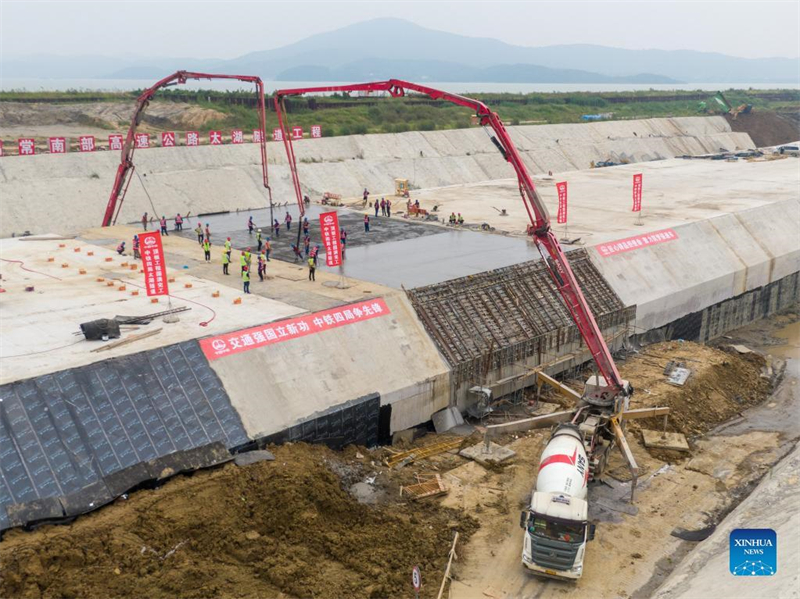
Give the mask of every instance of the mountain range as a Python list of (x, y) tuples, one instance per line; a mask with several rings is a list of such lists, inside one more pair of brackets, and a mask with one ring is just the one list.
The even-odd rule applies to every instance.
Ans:
[(352, 81), (395, 77), (422, 81), (522, 83), (773, 83), (800, 84), (800, 59), (780, 58), (748, 59), (721, 54), (688, 50), (671, 51), (650, 49), (638, 50), (579, 44), (530, 47), (513, 45), (495, 39), (464, 36), (426, 28), (401, 19), (374, 19), (313, 36), (279, 48), (249, 53), (234, 59), (162, 58), (135, 58), (121, 59), (102, 56), (40, 56), (0, 62), (4, 78), (80, 78), (155, 79), (180, 69), (227, 73), (256, 74), (265, 79), (288, 81)]

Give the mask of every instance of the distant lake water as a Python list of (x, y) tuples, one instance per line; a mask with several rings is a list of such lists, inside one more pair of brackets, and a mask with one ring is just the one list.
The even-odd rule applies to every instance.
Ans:
[[(610, 83), (590, 84), (478, 83), (431, 82), (418, 81), (418, 83), (453, 93), (494, 93), (575, 92), (617, 92), (646, 90), (669, 91), (714, 91), (732, 89), (800, 89), (800, 83), (760, 83), (756, 84), (708, 83), (664, 84), (614, 84)], [(2, 78), (0, 82), (0, 91), (64, 91), (68, 90), (89, 91), (129, 91), (147, 88), (155, 83), (155, 80), (115, 79), (34, 79)], [(210, 89), (224, 91), (228, 90), (251, 89), (252, 86), (239, 82), (214, 80), (216, 81), (191, 81), (180, 87), (184, 89)], [(265, 92), (270, 93), (279, 89), (344, 85), (344, 82), (265, 81)]]

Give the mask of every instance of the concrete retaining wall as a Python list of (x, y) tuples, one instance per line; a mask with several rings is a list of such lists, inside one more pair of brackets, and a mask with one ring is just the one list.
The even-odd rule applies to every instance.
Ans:
[[(457, 130), (355, 136), (306, 140), (294, 144), (304, 191), (314, 198), (326, 191), (357, 197), (366, 186), (375, 194), (392, 193), (394, 177), (407, 178), (415, 188), (428, 188), (506, 178), (514, 174), (481, 128)], [(510, 127), (510, 131), (529, 168), (535, 173), (589, 168), (591, 161), (609, 160), (634, 162), (752, 147), (748, 134), (734, 133), (722, 117), (695, 117), (582, 124)], [(269, 202), (261, 181), (260, 155), (256, 144), (148, 149), (135, 153), (138, 176), (134, 175), (118, 221), (136, 222), (144, 212), (170, 215), (265, 207)], [(26, 231), (72, 233), (100, 224), (119, 161), (118, 152), (98, 152), (91, 154), (44, 155), (0, 158), (0, 237)], [(271, 183), (275, 202), (294, 202), (290, 176), (282, 144), (268, 144)]]
[(432, 413), (447, 406), (449, 397), (449, 371), (405, 298), (398, 295), (384, 298), (391, 311), (391, 315), (321, 332), (317, 334), (224, 357), (211, 362), (211, 366), (220, 378), (251, 439), (265, 437), (287, 429), (333, 407), (372, 393), (380, 393), (382, 405), (392, 404), (391, 431), (401, 430), (429, 420)]
[(673, 228), (679, 239), (606, 257), (593, 250), (591, 254), (594, 263), (626, 305), (637, 304), (636, 334), (660, 328), (681, 318), (782, 279), (800, 270), (800, 199), (792, 199)]

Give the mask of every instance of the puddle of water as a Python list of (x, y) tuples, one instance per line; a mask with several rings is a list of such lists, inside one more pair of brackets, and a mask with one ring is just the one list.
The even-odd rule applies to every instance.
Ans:
[(782, 327), (774, 333), (775, 337), (787, 341), (783, 344), (768, 347), (768, 352), (778, 357), (786, 359), (800, 359), (800, 321)]

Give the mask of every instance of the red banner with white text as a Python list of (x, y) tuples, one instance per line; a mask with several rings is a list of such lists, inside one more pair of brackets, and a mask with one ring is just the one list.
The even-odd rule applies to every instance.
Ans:
[(326, 255), (326, 265), (332, 267), (341, 265), (341, 249), (340, 232), (337, 213), (334, 211), (320, 214), (320, 220), (321, 234)]
[(605, 257), (662, 243), (677, 240), (679, 235), (672, 229), (666, 229), (623, 239), (603, 244), (599, 244), (596, 248), (600, 255)]
[(558, 201), (557, 224), (567, 224), (567, 182), (560, 182), (556, 184), (558, 196)]
[(200, 340), (200, 345), (206, 357), (210, 361), (226, 356), (324, 331), (390, 314), (390, 310), (381, 297), (295, 318), (286, 319), (259, 326)]
[(146, 289), (148, 296), (169, 295), (166, 268), (160, 231), (138, 233), (140, 243)]
[(632, 212), (640, 212), (642, 203), (642, 174), (640, 173), (633, 176), (633, 203)]

